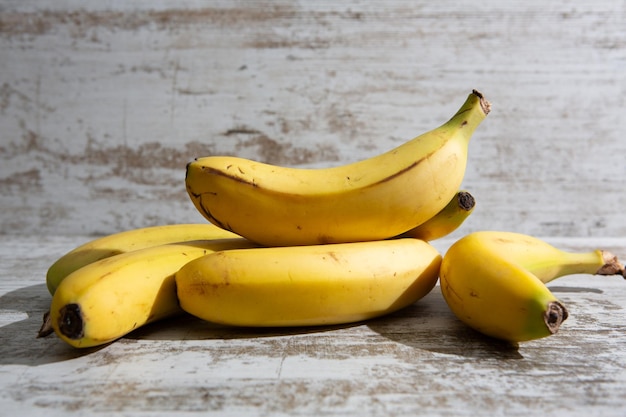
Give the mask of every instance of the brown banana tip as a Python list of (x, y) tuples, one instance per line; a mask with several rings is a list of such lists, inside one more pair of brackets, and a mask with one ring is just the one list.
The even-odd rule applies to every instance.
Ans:
[(612, 254), (611, 252), (602, 250), (601, 253), (604, 264), (600, 267), (596, 273), (596, 275), (622, 275), (626, 280), (626, 270), (623, 264), (619, 260), (616, 255)]
[(84, 335), (84, 322), (80, 306), (77, 304), (67, 304), (61, 308), (59, 312), (60, 314), (58, 326), (60, 333), (70, 339), (81, 339)]
[(561, 325), (568, 317), (568, 312), (564, 305), (557, 301), (554, 301), (549, 303), (547, 308), (544, 314), (544, 321), (547, 327), (551, 334), (557, 333)]
[(457, 196), (458, 198), (458, 204), (460, 208), (466, 211), (469, 211), (473, 209), (475, 205), (475, 199), (472, 195), (472, 194), (466, 191), (460, 191)]
[(44, 313), (42, 326), (41, 327), (38, 332), (37, 337), (38, 338), (46, 337), (52, 333), (53, 333), (53, 329), (51, 324), (50, 311), (46, 311), (48, 312)]
[(484, 95), (479, 91), (473, 88), (472, 93), (475, 95), (479, 98), (479, 100), (481, 108), (485, 114), (486, 115), (488, 115), (491, 110), (491, 103), (485, 99)]

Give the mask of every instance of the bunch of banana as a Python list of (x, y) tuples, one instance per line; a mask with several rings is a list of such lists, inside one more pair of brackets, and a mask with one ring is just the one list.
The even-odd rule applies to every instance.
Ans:
[(608, 275), (625, 274), (623, 265), (609, 252), (567, 253), (531, 236), (505, 232), (475, 232), (455, 242), (443, 257), (428, 242), (456, 231), (474, 210), (475, 200), (469, 192), (459, 190), (465, 172), (469, 138), (490, 111), (490, 104), (475, 90), (447, 123), (381, 155), (358, 162), (328, 169), (300, 169), (279, 167), (234, 157), (200, 157), (186, 166), (185, 185), (193, 204), (211, 224), (185, 224), (136, 229), (93, 240), (65, 254), (49, 268), (46, 280), (53, 301), (40, 335), (52, 331), (73, 347), (89, 347), (111, 342), (148, 323), (186, 312), (208, 321), (239, 326), (302, 326), (339, 324), (364, 320), (387, 314), (418, 301), (433, 289), (439, 277), (444, 299), (459, 319), (486, 335), (514, 342), (536, 339), (555, 333), (569, 312), (544, 284), (558, 277), (578, 273)]
[(319, 170), (301, 170), (276, 167), (234, 158), (202, 158), (187, 166), (186, 187), (200, 211), (217, 225), (180, 224), (132, 230), (93, 240), (65, 254), (49, 268), (46, 281), (53, 298), (41, 335), (51, 330), (73, 347), (88, 347), (108, 343), (142, 326), (185, 311), (207, 320), (235, 325), (268, 326), (323, 325), (358, 321), (393, 312), (419, 300), (433, 289), (437, 281), (442, 257), (427, 241), (450, 233), (460, 226), (473, 209), (474, 200), (469, 193), (457, 191), (465, 171), (468, 139), (489, 111), (489, 103), (475, 90), (454, 117), (446, 124), (376, 158), (342, 167)]
[[(432, 246), (421, 240), (407, 238), (384, 241), (274, 248), (259, 248), (256, 244), (209, 224), (180, 224), (130, 230), (90, 241), (59, 258), (48, 270), (48, 285), (53, 295), (52, 303), (39, 335), (44, 336), (53, 331), (63, 340), (75, 347), (91, 347), (111, 342), (144, 325), (179, 314), (185, 310), (205, 319), (219, 306), (221, 317), (214, 317), (215, 321), (253, 326), (270, 326), (304, 324), (318, 325), (360, 320), (389, 313), (417, 301), (431, 291), (437, 281), (441, 256)], [(220, 255), (216, 259), (230, 259), (230, 252), (239, 259), (235, 269), (241, 274), (238, 288), (232, 284), (235, 270), (220, 269), (221, 283), (214, 280), (218, 269), (208, 270), (211, 261), (210, 254)], [(432, 219), (443, 217), (437, 224), (437, 233), (441, 233), (441, 224), (448, 220), (447, 230), (452, 231), (461, 223), (443, 211)], [(220, 291), (225, 292), (229, 298), (215, 297)], [(264, 312), (260, 301), (266, 302)], [(179, 284), (177, 293), (175, 277)]]
[(489, 112), (490, 105), (479, 92), (473, 91), (455, 115), (446, 123), (387, 152), (371, 158), (342, 166), (322, 169), (301, 169), (275, 166), (236, 157), (214, 156), (199, 158), (187, 165), (185, 182), (188, 194), (199, 212), (212, 223), (265, 246), (284, 246), (373, 241), (391, 238), (418, 226), (437, 214), (450, 201), (460, 188), (466, 169), (469, 142), (475, 130)]
[(486, 335), (516, 343), (545, 337), (557, 332), (561, 324), (568, 316), (567, 310), (545, 284), (562, 276), (577, 274), (624, 275), (624, 267), (612, 253), (600, 250), (578, 253), (565, 252), (538, 238), (518, 233), (495, 231), (482, 231), (469, 234), (455, 242), (447, 251), (442, 261), (440, 275), (440, 286), (444, 299), (457, 317), (474, 329)]

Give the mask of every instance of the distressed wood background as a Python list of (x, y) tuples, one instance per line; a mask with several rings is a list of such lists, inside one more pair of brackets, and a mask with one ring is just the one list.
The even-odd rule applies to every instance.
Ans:
[(456, 236), (479, 229), (503, 229), (545, 236), (563, 249), (605, 248), (626, 259), (626, 138), (626, 0), (428, 1), (164, 1), (0, 0), (0, 235), (0, 416), (82, 416), (86, 410), (116, 415), (170, 416), (179, 413), (230, 416), (404, 416), (409, 415), (623, 417), (626, 404), (626, 329), (624, 281), (618, 277), (599, 280), (585, 276), (564, 279), (550, 289), (570, 307), (571, 316), (557, 335), (511, 348), (469, 330), (453, 317), (437, 289), (415, 305), (388, 317), (348, 326), (267, 331), (218, 327), (188, 317), (147, 326), (110, 345), (77, 352), (55, 337), (34, 339), (50, 301), (43, 275), (55, 258), (92, 236), (156, 224), (204, 221), (185, 194), (185, 164), (197, 156), (232, 154), (282, 165), (316, 167), (342, 164), (376, 155), (448, 120), (474, 88), (484, 92), (494, 109), (473, 137), (464, 187), (477, 198), (477, 210), (454, 236), (433, 243), (443, 252)]
[(1, 0), (0, 7), (0, 232), (7, 234), (74, 234), (93, 235), (156, 224), (204, 221), (191, 205), (184, 188), (184, 165), (195, 157), (217, 154), (233, 154), (276, 164), (296, 166), (330, 166), (376, 155), (448, 120), (473, 88), (480, 89), (492, 103), (494, 109), (471, 141), (469, 163), (464, 185), (477, 198), (477, 209), (458, 234), (480, 229), (505, 229), (545, 236), (625, 236), (626, 120), (626, 2), (605, 0), (504, 2), (406, 1), (249, 1), (107, 2)]

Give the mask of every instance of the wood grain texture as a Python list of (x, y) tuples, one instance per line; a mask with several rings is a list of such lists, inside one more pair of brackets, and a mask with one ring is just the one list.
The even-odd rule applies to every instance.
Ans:
[(214, 154), (234, 154), (277, 164), (299, 166), (329, 166), (365, 158), (389, 149), (446, 121), (474, 87), (484, 92), (494, 108), (471, 142), (469, 164), (464, 186), (477, 197), (477, 209), (460, 233), (482, 229), (503, 229), (550, 236), (623, 236), (626, 232), (624, 183), (626, 172), (624, 161), (626, 120), (621, 115), (626, 103), (626, 7), (624, 1), (528, 1), (521, 3), (487, 1), (480, 3), (390, 1), (385, 3), (353, 2), (224, 1), (163, 3), (146, 1), (93, 3), (65, 0), (47, 4), (30, 0), (5, 0), (0, 7), (0, 232), (7, 234), (103, 234), (139, 226), (204, 220), (194, 210), (184, 191), (184, 166), (192, 158)]
[[(626, 388), (626, 287), (623, 278), (576, 275), (560, 279), (550, 284), (552, 291), (568, 306), (570, 316), (555, 336), (521, 344), (518, 349), (481, 336), (467, 328), (450, 313), (437, 287), (426, 298), (390, 316), (351, 325), (293, 329), (252, 329), (223, 327), (186, 316), (157, 323), (138, 330), (105, 347), (83, 350), (74, 349), (53, 335), (36, 340), (35, 336), (51, 300), (42, 278), (55, 256), (87, 240), (88, 236), (52, 237), (7, 236), (0, 248), (0, 416), (81, 416), (96, 413), (112, 416), (218, 415), (223, 416), (376, 416), (387, 417), (411, 415), (484, 417), (543, 415), (570, 417), (623, 416), (626, 404), (623, 393)], [(586, 250), (597, 247), (598, 239), (550, 239), (565, 250)], [(601, 239), (602, 246), (626, 260), (626, 239)], [(437, 248), (444, 252), (451, 241), (438, 241)]]

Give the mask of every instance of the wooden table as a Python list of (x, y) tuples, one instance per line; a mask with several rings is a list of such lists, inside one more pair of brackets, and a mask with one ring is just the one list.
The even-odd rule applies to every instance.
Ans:
[[(105, 347), (77, 351), (54, 336), (34, 338), (51, 299), (44, 285), (45, 270), (59, 255), (88, 239), (84, 237), (31, 237), (3, 236), (0, 253), (0, 416), (69, 416), (97, 412), (109, 416), (163, 416), (183, 413), (234, 416), (325, 416), (336, 415), (381, 416), (411, 415), (446, 416), (512, 416), (536, 413), (552, 416), (623, 416), (626, 411), (626, 282), (618, 277), (572, 276), (555, 281), (550, 287), (572, 313), (559, 332), (548, 338), (521, 344), (518, 348), (481, 336), (460, 323), (449, 311), (438, 288), (417, 303), (393, 315), (353, 325), (316, 328), (258, 330), (221, 327), (186, 316), (147, 326)], [(574, 250), (602, 247), (626, 260), (626, 239), (548, 239), (562, 248)], [(444, 252), (451, 241), (434, 242), (437, 248)]]

